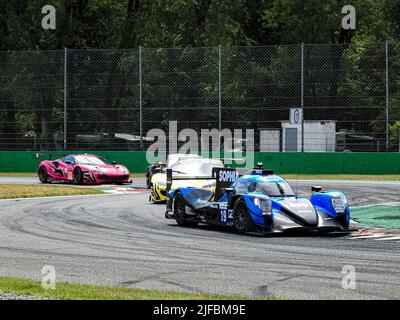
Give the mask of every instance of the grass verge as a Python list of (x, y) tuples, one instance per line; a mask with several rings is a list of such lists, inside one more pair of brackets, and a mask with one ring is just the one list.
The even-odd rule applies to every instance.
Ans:
[(248, 299), (249, 298), (238, 296), (231, 296), (208, 294), (150, 290), (124, 288), (88, 285), (59, 282), (56, 283), (56, 289), (52, 289), (46, 290), (41, 287), (41, 282), (32, 280), (12, 277), (0, 277), (0, 292), (12, 293), (22, 295), (30, 295), (38, 297), (42, 297), (65, 300), (196, 300), (205, 299), (205, 300)]
[[(37, 177), (37, 173), (35, 172), (0, 172), (0, 177)], [(131, 173), (131, 178), (145, 178), (146, 174), (144, 173)]]
[(58, 196), (81, 195), (102, 194), (103, 192), (99, 190), (93, 189), (88, 189), (72, 187), (57, 186), (45, 185), (31, 185), (9, 184), (0, 184), (0, 199), (26, 198), (37, 197)]
[(36, 177), (37, 175), (37, 173), (29, 172), (0, 172), (0, 177)]

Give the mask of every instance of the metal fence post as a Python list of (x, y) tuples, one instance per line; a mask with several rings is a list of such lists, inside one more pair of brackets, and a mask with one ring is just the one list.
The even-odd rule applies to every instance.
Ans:
[(385, 87), (386, 105), (386, 152), (390, 151), (389, 150), (389, 68), (388, 45), (388, 41), (386, 41), (385, 44), (385, 67), (386, 71), (385, 78), (385, 83), (386, 89)]
[(301, 151), (304, 152), (304, 120), (305, 116), (304, 107), (304, 44), (302, 41), (301, 46), (301, 105), (302, 113), (301, 132), (302, 130), (301, 138), (302, 136), (301, 143), (302, 143), (301, 147)]
[(219, 127), (219, 131), (223, 130), (222, 129), (222, 109), (221, 111), (222, 103), (222, 48), (220, 44), (218, 48), (219, 53), (218, 70), (218, 115)]
[(143, 47), (139, 46), (139, 58), (138, 56), (139, 64), (139, 125), (140, 145), (140, 150), (143, 150), (143, 126), (142, 119), (143, 121), (142, 114), (142, 48)]
[(64, 150), (67, 150), (67, 49), (65, 46), (64, 51), (64, 131), (63, 129), (64, 133), (63, 138)]

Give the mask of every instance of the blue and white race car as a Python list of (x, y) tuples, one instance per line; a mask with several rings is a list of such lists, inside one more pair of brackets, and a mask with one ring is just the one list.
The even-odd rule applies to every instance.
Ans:
[[(249, 232), (268, 233), (273, 233), (299, 229), (325, 231), (343, 231), (349, 229), (350, 213), (349, 206), (344, 192), (334, 190), (330, 191), (321, 191), (321, 187), (312, 187), (313, 194), (310, 199), (298, 196), (288, 182), (282, 178), (273, 174), (273, 170), (264, 170), (259, 167), (241, 175), (237, 170), (230, 168), (214, 168), (212, 177), (216, 179), (216, 190), (188, 187), (168, 191), (166, 218), (175, 219), (178, 225), (187, 225), (201, 223), (233, 227), (239, 233)], [(167, 171), (167, 185), (171, 186), (173, 178), (172, 173)]]

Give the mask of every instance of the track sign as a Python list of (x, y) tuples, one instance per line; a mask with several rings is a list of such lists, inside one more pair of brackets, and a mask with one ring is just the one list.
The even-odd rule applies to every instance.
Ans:
[(303, 109), (301, 108), (291, 108), (290, 111), (290, 116), (289, 123), (292, 124), (301, 124), (303, 120)]

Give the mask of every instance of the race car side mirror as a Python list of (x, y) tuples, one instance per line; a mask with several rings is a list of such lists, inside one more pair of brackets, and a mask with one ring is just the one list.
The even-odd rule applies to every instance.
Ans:
[(112, 161), (112, 165), (116, 165), (117, 164), (116, 161)]
[(312, 186), (311, 189), (312, 192), (320, 192), (322, 189), (322, 187), (320, 186)]

